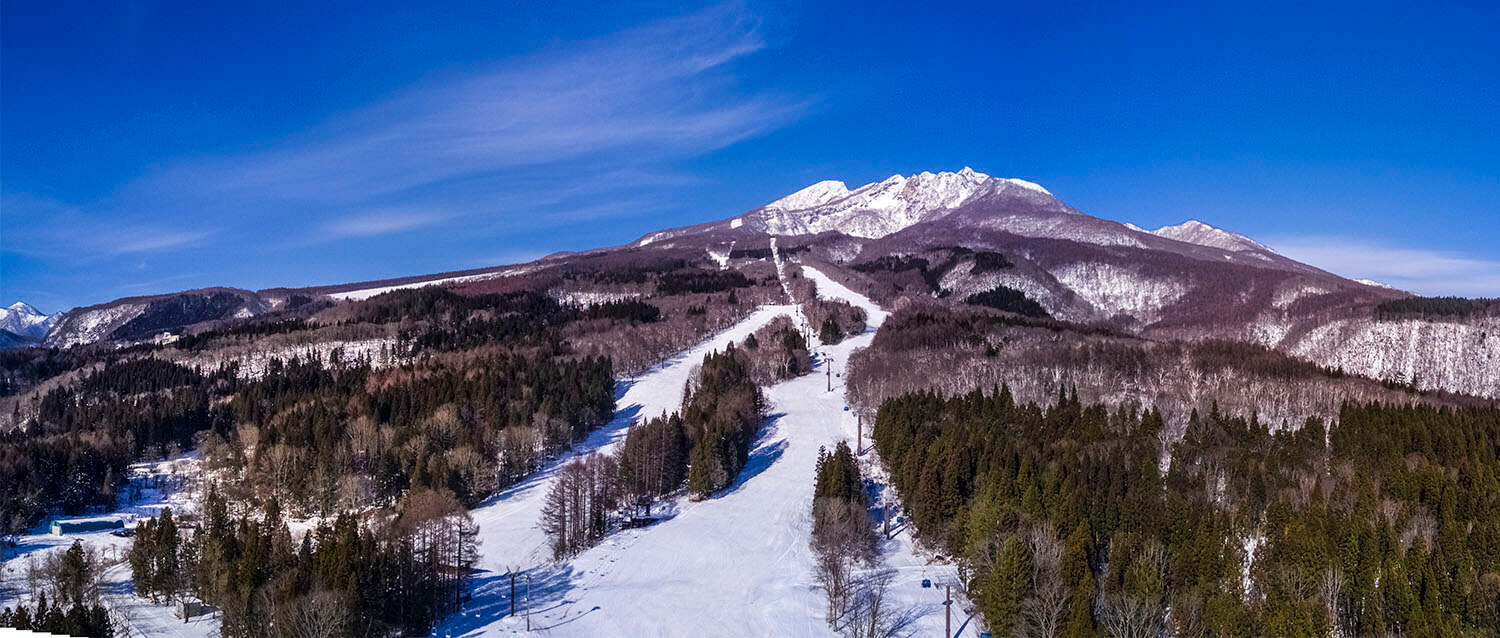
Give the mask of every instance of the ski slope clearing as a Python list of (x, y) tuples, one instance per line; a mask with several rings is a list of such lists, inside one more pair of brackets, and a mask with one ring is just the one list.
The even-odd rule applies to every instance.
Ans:
[[(682, 499), (666, 507), (667, 518), (647, 528), (615, 532), (601, 544), (569, 560), (552, 563), (538, 523), (544, 494), (557, 464), (472, 512), (480, 529), (483, 574), (477, 579), (473, 600), (461, 614), (449, 617), (436, 636), (488, 636), (531, 632), (555, 636), (832, 636), (824, 620), (825, 597), (813, 578), (813, 556), (810, 550), (812, 483), (818, 450), (855, 437), (856, 414), (845, 410), (843, 376), (849, 353), (868, 344), (886, 315), (878, 306), (806, 265), (802, 271), (817, 282), (820, 296), (840, 298), (866, 309), (868, 330), (839, 344), (818, 348), (812, 373), (766, 389), (770, 413), (738, 482), (717, 496), (697, 503)], [(631, 420), (677, 408), (685, 380), (706, 351), (737, 341), (778, 314), (801, 315), (784, 306), (761, 310), (733, 328), (634, 381), (619, 399), (617, 419), (580, 446), (574, 456), (611, 451)], [(911, 551), (910, 541), (900, 534), (883, 544), (883, 559), (899, 573), (890, 597), (900, 605), (927, 611), (915, 629), (918, 636), (942, 633), (941, 588), (921, 589), (921, 579), (953, 580), (952, 567), (930, 567)], [(510, 568), (520, 572), (515, 588), (517, 616), (510, 616)], [(955, 609), (954, 628), (968, 616)], [(957, 635), (977, 635), (971, 623)]]

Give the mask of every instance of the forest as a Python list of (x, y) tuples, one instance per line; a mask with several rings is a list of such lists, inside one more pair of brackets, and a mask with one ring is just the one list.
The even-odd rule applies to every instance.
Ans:
[(950, 395), (1006, 384), (1019, 402), (1051, 403), (1061, 390), (1076, 387), (1084, 402), (1155, 407), (1173, 436), (1180, 436), (1194, 410), (1206, 414), (1216, 402), (1223, 414), (1249, 417), (1252, 413), (1273, 428), (1295, 427), (1313, 415), (1333, 422), (1345, 402), (1400, 404), (1414, 402), (1437, 406), (1464, 407), (1494, 406), (1491, 400), (1434, 392), (1417, 392), (1408, 385), (1381, 382), (1321, 366), (1263, 346), (1226, 340), (1152, 341), (1106, 329), (930, 302), (912, 302), (890, 314), (870, 346), (851, 355), (848, 379), (850, 402), (871, 417), (885, 399), (916, 391), (938, 390)]
[(872, 437), (922, 542), (959, 560), (969, 594), (995, 635), (1088, 636), (1106, 635), (1491, 636), (1500, 628), (1500, 409), (1345, 404), (1332, 425), (1315, 418), (1294, 429), (1272, 429), (1263, 423), (1217, 413), (1193, 414), (1184, 436), (1167, 446), (1161, 414), (1082, 404), (1073, 393), (1062, 393), (1051, 408), (1015, 401), (1007, 387), (952, 396), (922, 391), (891, 398), (879, 407)]
[(1500, 312), (1500, 299), (1474, 299), (1458, 297), (1426, 297), (1415, 296), (1383, 301), (1375, 307), (1376, 318), (1383, 320), (1393, 320), (1413, 318), (1426, 319), (1464, 319), (1478, 315), (1493, 315)]
[(345, 512), (294, 541), (276, 500), (269, 500), (258, 516), (232, 516), (223, 495), (214, 489), (206, 498), (200, 524), (188, 535), (174, 523), (170, 509), (140, 524), (129, 558), (138, 593), (158, 600), (198, 599), (220, 611), (220, 635), (229, 638), (254, 638), (280, 636), (380, 636), (425, 634), (440, 617), (459, 607), (476, 553), (476, 528), (463, 506), (452, 494), (441, 490), (417, 489), (407, 493), (391, 515), (365, 520)]
[(1051, 318), (1050, 314), (1036, 301), (1026, 296), (1023, 292), (1002, 285), (998, 285), (991, 289), (968, 296), (964, 300), (967, 304), (984, 306), (1029, 317), (1044, 318)]
[(228, 365), (208, 374), (153, 358), (109, 362), (85, 376), (75, 386), (54, 388), (42, 396), (32, 428), (0, 433), (0, 484), (7, 486), (0, 494), (0, 532), (18, 532), (40, 521), (49, 505), (69, 515), (97, 507), (113, 508), (126, 466), (141, 455), (159, 455), (191, 447), (193, 434), (215, 428), (227, 428), (232, 417), (227, 409), (214, 400), (237, 387), (236, 370)]

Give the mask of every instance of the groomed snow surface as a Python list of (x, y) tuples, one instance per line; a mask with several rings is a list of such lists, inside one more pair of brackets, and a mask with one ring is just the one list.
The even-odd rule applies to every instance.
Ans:
[[(479, 530), (481, 558), (472, 601), (435, 631), (438, 636), (490, 636), (531, 632), (559, 636), (833, 636), (822, 617), (826, 599), (814, 580), (810, 538), (813, 471), (819, 449), (855, 438), (855, 413), (845, 411), (842, 379), (849, 353), (868, 344), (886, 314), (866, 299), (805, 265), (803, 272), (817, 282), (821, 296), (843, 298), (864, 307), (870, 318), (866, 333), (818, 350), (813, 373), (767, 388), (769, 415), (738, 482), (717, 496), (695, 503), (680, 497), (663, 508), (665, 519), (647, 528), (616, 531), (601, 544), (568, 561), (550, 562), (546, 540), (539, 527), (541, 505), (558, 466), (582, 455), (613, 452), (631, 422), (677, 409), (685, 381), (707, 352), (737, 342), (778, 315), (796, 315), (792, 306), (767, 306), (721, 334), (622, 386), (615, 420), (550, 467), (472, 511)], [(912, 553), (910, 538), (904, 531), (882, 544), (884, 562), (899, 572), (889, 599), (899, 606), (925, 609), (915, 635), (942, 635), (942, 583), (957, 581), (950, 565), (930, 565)], [(977, 626), (959, 603), (954, 610), (955, 635), (977, 636)], [(517, 616), (510, 616), (510, 581), (506, 574), (513, 570), (523, 575), (516, 580)], [(919, 587), (924, 577), (939, 585), (929, 589)], [(832, 391), (827, 389), (829, 369), (835, 374)]]

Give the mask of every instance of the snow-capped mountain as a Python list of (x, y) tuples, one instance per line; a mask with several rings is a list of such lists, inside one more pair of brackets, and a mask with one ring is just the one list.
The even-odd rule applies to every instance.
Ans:
[(43, 314), (30, 305), (22, 301), (18, 301), (5, 308), (0, 308), (0, 330), (4, 330), (19, 336), (39, 340), (44, 338), (60, 316), (56, 314), (52, 315)]
[(833, 231), (856, 237), (869, 238), (883, 237), (918, 223), (937, 219), (979, 198), (1004, 192), (1053, 199), (1050, 193), (1037, 184), (1018, 179), (994, 178), (966, 167), (957, 172), (923, 172), (909, 177), (894, 175), (882, 181), (865, 185), (851, 191), (840, 181), (823, 181), (773, 202), (746, 216), (750, 228), (774, 235), (805, 235)]
[(1155, 230), (1146, 230), (1132, 224), (1125, 224), (1131, 229), (1182, 242), (1221, 249), (1228, 251), (1275, 252), (1269, 248), (1243, 235), (1223, 230), (1197, 220), (1189, 220), (1181, 224), (1164, 226)]

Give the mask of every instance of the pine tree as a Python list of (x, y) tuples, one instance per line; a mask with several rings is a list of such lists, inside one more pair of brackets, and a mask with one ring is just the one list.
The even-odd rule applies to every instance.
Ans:
[(986, 623), (994, 635), (1010, 635), (1020, 628), (1022, 602), (1030, 586), (1031, 567), (1026, 548), (1018, 536), (1012, 535), (1003, 542), (991, 573), (984, 577), (978, 602)]

